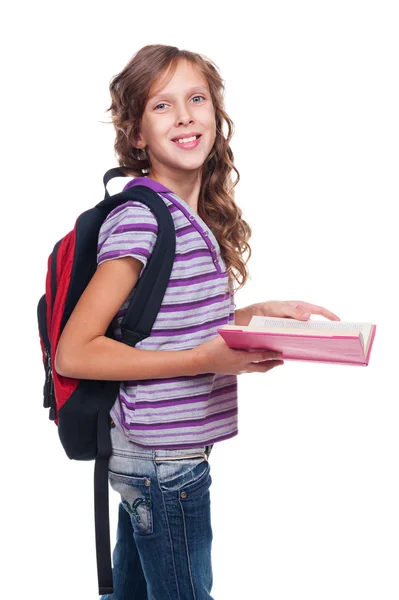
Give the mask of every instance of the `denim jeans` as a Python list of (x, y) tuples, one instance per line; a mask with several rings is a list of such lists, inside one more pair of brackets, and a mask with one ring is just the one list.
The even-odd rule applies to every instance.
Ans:
[(183, 450), (165, 450), (142, 447), (126, 440), (118, 428), (111, 428), (113, 453), (109, 463), (109, 478), (111, 487), (120, 494), (120, 501), (116, 544), (113, 554), (113, 594), (102, 596), (101, 600), (214, 600), (210, 594), (213, 581), (211, 559), (212, 536), (209, 488), (212, 482), (208, 458), (213, 446), (204, 446)]

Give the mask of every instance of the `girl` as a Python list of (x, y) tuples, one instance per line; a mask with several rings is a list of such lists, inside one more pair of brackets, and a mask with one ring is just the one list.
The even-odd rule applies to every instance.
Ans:
[[(121, 496), (116, 545), (113, 556), (114, 594), (103, 596), (103, 600), (212, 600), (210, 485), (209, 455), (214, 444), (237, 435), (237, 374), (253, 372), (266, 372), (284, 363), (275, 351), (248, 352), (229, 348), (216, 329), (227, 323), (247, 325), (253, 314), (299, 318), (306, 310), (333, 319), (340, 319), (328, 310), (303, 302), (264, 302), (234, 311), (233, 278), (243, 286), (248, 276), (242, 256), (248, 245), (251, 231), (234, 199), (233, 189), (239, 179), (229, 144), (234, 126), (224, 109), (222, 80), (213, 62), (200, 55), (161, 44), (143, 47), (111, 82), (111, 116), (116, 131), (115, 152), (120, 166), (134, 179), (125, 186), (147, 185), (157, 192), (172, 214), (176, 232), (176, 256), (168, 287), (150, 337), (131, 348), (120, 342), (120, 324), (132, 291), (146, 266), (157, 237), (157, 219), (141, 202), (129, 202), (111, 212), (99, 232), (98, 268), (65, 327), (58, 346), (55, 369), (67, 377), (121, 380), (120, 390), (111, 413), (112, 456), (109, 463), (110, 484)], [(104, 336), (112, 320), (116, 341)], [(231, 179), (232, 169), (238, 176), (233, 186)], [(225, 122), (229, 131), (226, 138), (223, 132)]]

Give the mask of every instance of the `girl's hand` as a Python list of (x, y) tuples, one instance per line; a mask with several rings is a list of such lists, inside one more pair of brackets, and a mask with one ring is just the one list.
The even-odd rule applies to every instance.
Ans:
[(269, 301), (255, 304), (258, 309), (254, 314), (260, 314), (266, 317), (291, 318), (298, 320), (308, 320), (311, 314), (321, 315), (329, 319), (329, 320), (340, 321), (339, 317), (327, 309), (304, 301)]
[(232, 374), (236, 375), (244, 373), (257, 372), (266, 372), (285, 362), (281, 358), (281, 353), (268, 350), (242, 350), (230, 348), (221, 336), (218, 333), (217, 337), (196, 347), (191, 351), (195, 354), (196, 374), (211, 373), (228, 374)]

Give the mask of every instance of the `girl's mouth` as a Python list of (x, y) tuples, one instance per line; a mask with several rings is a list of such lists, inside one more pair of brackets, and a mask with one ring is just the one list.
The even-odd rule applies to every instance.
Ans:
[(193, 136), (189, 138), (181, 138), (176, 140), (172, 140), (172, 142), (176, 144), (179, 148), (186, 150), (190, 150), (196, 148), (199, 144), (202, 136)]

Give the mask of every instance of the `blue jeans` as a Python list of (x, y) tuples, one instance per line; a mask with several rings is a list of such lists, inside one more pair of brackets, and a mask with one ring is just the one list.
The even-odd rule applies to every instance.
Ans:
[(164, 450), (142, 447), (126, 440), (118, 428), (111, 428), (113, 453), (109, 463), (109, 478), (111, 487), (121, 495), (116, 545), (113, 554), (113, 594), (102, 596), (101, 600), (214, 600), (210, 594), (213, 581), (211, 559), (212, 536), (209, 489), (212, 482), (208, 458), (213, 446), (204, 446), (183, 450)]

